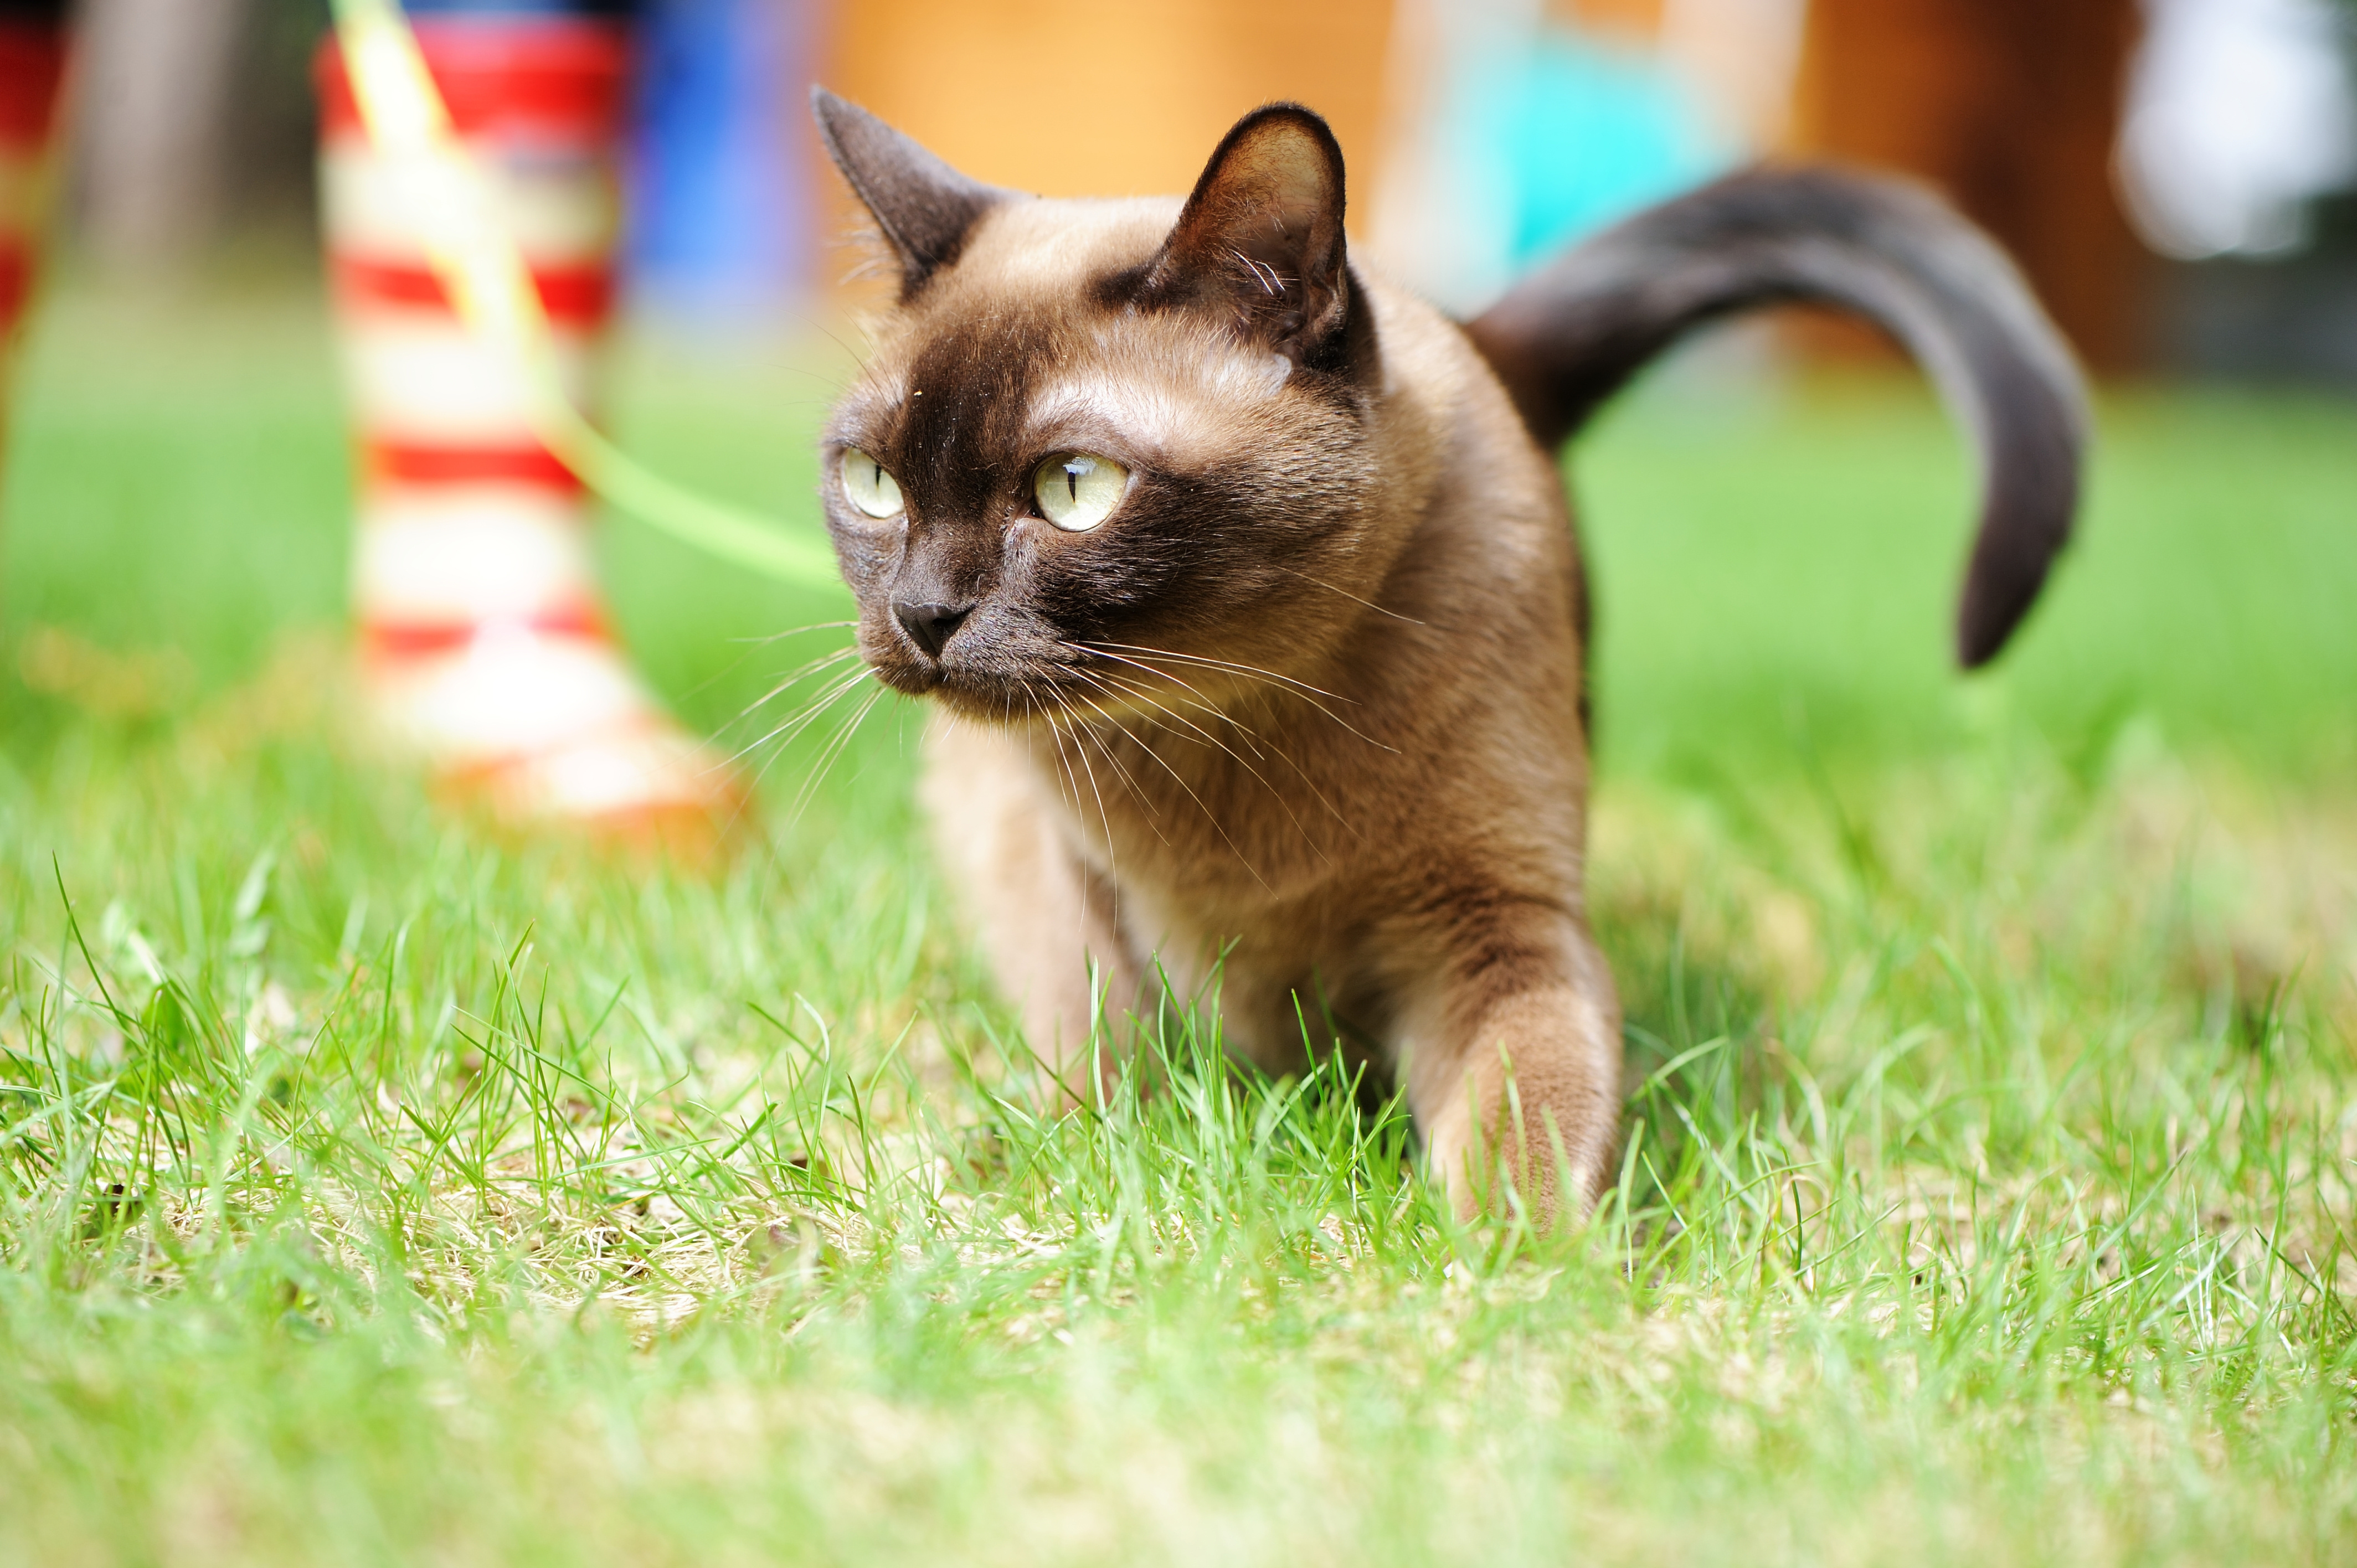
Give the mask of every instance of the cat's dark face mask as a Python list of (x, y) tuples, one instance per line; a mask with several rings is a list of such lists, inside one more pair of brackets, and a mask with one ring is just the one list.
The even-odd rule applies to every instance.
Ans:
[(835, 411), (825, 439), (822, 489), (839, 561), (860, 604), (860, 650), (878, 677), (903, 692), (938, 696), (967, 714), (1014, 723), (1053, 714), (1131, 711), (1149, 686), (1167, 707), (1173, 683), (1202, 693), (1281, 675), (1320, 645), (1339, 596), (1357, 595), (1372, 564), (1367, 499), (1379, 487), (1364, 424), (1379, 368), (1372, 318), (1343, 258), (1340, 157), (1322, 121), (1289, 105), (1256, 112), (1228, 134), (1188, 201), (1049, 202), (975, 185), (862, 111), (821, 93), (817, 112), (831, 151), (872, 212), (900, 268), (900, 299), (877, 328), (877, 352)]

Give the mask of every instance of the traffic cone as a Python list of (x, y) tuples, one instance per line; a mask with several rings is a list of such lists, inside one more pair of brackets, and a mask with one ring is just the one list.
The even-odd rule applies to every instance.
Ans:
[[(525, 373), (498, 344), (468, 329), (426, 262), (422, 231), (396, 167), (369, 142), (333, 42), (319, 56), (324, 225), (361, 459), (355, 587), (366, 688), (381, 719), (447, 779), (511, 817), (571, 819), (624, 833), (692, 843), (733, 821), (743, 800), (734, 773), (682, 730), (633, 672), (611, 633), (594, 579), (584, 489), (532, 431)], [(599, 345), (612, 312), (619, 214), (617, 156), (629, 86), (630, 32), (613, 16), (528, 13), (454, 15), (440, 7), (414, 23), (425, 60), (539, 288), (569, 394), (586, 409)]]
[(52, 134), (68, 48), (63, 0), (0, 6), (0, 347), (11, 359), (38, 274), (48, 209)]

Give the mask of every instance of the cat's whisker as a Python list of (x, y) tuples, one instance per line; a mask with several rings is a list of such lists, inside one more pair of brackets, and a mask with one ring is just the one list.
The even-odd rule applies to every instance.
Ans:
[(812, 771), (801, 787), (788, 814), (789, 822), (798, 822), (865, 721), (888, 693), (889, 689), (878, 683), (831, 736)]
[(846, 643), (817, 654), (790, 671), (773, 677), (770, 687), (740, 710), (739, 718), (770, 702), (814, 671), (858, 654), (856, 645)]
[(802, 673), (765, 701), (771, 701), (798, 685), (813, 674), (823, 676), (815, 689), (804, 696), (798, 706), (753, 744), (758, 746), (792, 729), (844, 692), (855, 688), (861, 681), (870, 678), (872, 672), (863, 664), (848, 671), (831, 673), (832, 666), (840, 661), (831, 660), (815, 671)]
[(742, 722), (807, 680), (858, 654), (857, 647), (847, 645), (813, 659), (777, 680), (769, 690), (742, 707), (731, 721), (731, 725)]
[[(731, 761), (740, 761), (755, 750), (777, 740), (755, 769), (752, 783), (757, 789), (765, 782), (770, 772), (786, 754), (793, 736), (779, 739), (786, 726), (780, 726), (732, 756)], [(806, 715), (794, 722), (802, 729), (814, 722), (855, 686), (846, 683), (834, 691), (824, 703), (806, 712)]]
[(1216, 714), (1219, 711), (1199, 689), (1175, 674), (1107, 650), (1105, 645), (1067, 643), (1063, 645), (1096, 658), (1125, 665), (1178, 686), (1189, 693), (1207, 712)]
[[(1156, 714), (1182, 725), (1204, 743), (1216, 748), (1234, 761), (1275, 800), (1292, 823), (1307, 847), (1322, 860), (1329, 858), (1323, 847), (1308, 831), (1283, 792), (1238, 752), (1217, 736), (1161, 703), (1147, 691), (1131, 682), (1105, 675), (1088, 673), (1083, 676), (1103, 690), (1125, 695), (1146, 704)], [(1141, 736), (1116, 723), (1114, 727), (1149, 753), (1168, 770), (1174, 771), (1167, 761), (1152, 751)], [(1333, 811), (1331, 803), (1324, 800), (1322, 793), (1310, 784), (1313, 792), (1318, 794), (1329, 811)], [(1092, 703), (1091, 707), (1110, 719)], [(1149, 722), (1156, 722), (1161, 727), (1157, 719), (1149, 716)], [(1302, 772), (1297, 765), (1294, 765), (1297, 773)], [(1305, 783), (1309, 783), (1307, 775), (1303, 774)], [(1228, 722), (1215, 714), (1222, 723)], [(1337, 811), (1337, 821), (1342, 821)], [(1203, 804), (1198, 797), (1198, 805)]]
[(856, 619), (838, 619), (808, 623), (759, 636), (729, 639), (742, 644), (757, 647), (774, 645), (816, 630), (856, 628)]
[(860, 650), (856, 644), (845, 644), (813, 657), (776, 681), (769, 693), (757, 701), (766, 702), (812, 673), (848, 659), (859, 657)]
[[(1155, 658), (1162, 658), (1261, 682), (1297, 698), (1352, 736), (1382, 750), (1396, 753), (1397, 748), (1372, 737), (1317, 701), (1315, 697), (1328, 697), (1337, 702), (1357, 706), (1354, 700), (1324, 691), (1291, 677), (1248, 665), (1197, 655), (1126, 644), (1086, 643), (1076, 645), (1104, 657), (1114, 657), (1108, 650), (1123, 649)], [(1152, 672), (1175, 682), (1177, 678), (1168, 671), (1157, 670)]]
[(866, 695), (832, 732), (795, 794), (786, 815), (788, 822), (798, 822), (813, 800), (853, 736), (888, 690), (879, 685)]
[[(1189, 720), (1168, 708), (1149, 694), (1114, 678), (1106, 677), (1110, 682), (1149, 704), (1161, 714), (1186, 726), (1231, 757), (1276, 801), (1309, 849), (1322, 860), (1329, 859), (1324, 848), (1308, 831), (1284, 793), (1231, 746)], [(1345, 828), (1349, 826), (1299, 767), (1286, 759)]]
[[(1256, 779), (1261, 778), (1249, 761), (1228, 742), (1213, 732), (1163, 703), (1146, 687), (1135, 681), (1104, 674), (1098, 681), (1148, 704), (1156, 714), (1183, 727), (1204, 744), (1226, 755)], [(1248, 732), (1215, 709), (1205, 707), (1205, 711), (1214, 722), (1234, 729), (1239, 736), (1248, 736)]]
[(1254, 863), (1244, 853), (1187, 778), (1137, 733), (1108, 719), (1110, 723), (1168, 774), (1201, 813), (1205, 820), (1263, 889), (1274, 894), (1274, 890)]
[[(1158, 713), (1179, 722), (1188, 724), (1206, 744), (1220, 745), (1216, 738), (1175, 713), (1152, 694), (1152, 689), (1133, 678), (1125, 679), (1100, 671), (1075, 671), (1104, 690), (1108, 682), (1118, 682), (1118, 689), (1152, 707)], [(1197, 698), (1193, 703), (1216, 722), (1227, 722), (1220, 710)], [(1142, 670), (1147, 669), (1130, 660), (1118, 660)], [(1148, 670), (1149, 674), (1161, 673)]]
[[(1130, 797), (1145, 808), (1149, 819), (1159, 815), (1159, 808), (1121, 760), (1107, 740), (1092, 727), (1082, 732), (1097, 746), (1100, 755), (1119, 776)], [(1085, 698), (1078, 698), (1080, 702), (1107, 727), (1124, 734), (1117, 721), (1098, 703)]]
[[(1168, 671), (1094, 648), (1067, 643), (1066, 647), (1079, 649), (1096, 657), (1123, 664), (1175, 685), (1189, 694), (1179, 700), (1213, 722), (1230, 727), (1257, 757), (1261, 752), (1261, 737), (1249, 726), (1236, 722), (1229, 713), (1213, 703), (1198, 688)], [(1125, 687), (1141, 701), (1146, 700), (1144, 688)], [(1177, 714), (1165, 708), (1165, 713), (1175, 718)]]
[(791, 742), (826, 714), (838, 702), (869, 678), (869, 671), (863, 666), (809, 701), (796, 714), (732, 754), (728, 761), (738, 762), (765, 747), (771, 747), (770, 759), (763, 764), (760, 772), (764, 774)]
[[(851, 620), (811, 623), (762, 636), (725, 639), (741, 649), (736, 656), (687, 689), (683, 694), (689, 697), (699, 696), (722, 681), (734, 675), (761, 648), (816, 630), (854, 627), (856, 623)], [(730, 723), (740, 722), (753, 711), (776, 696), (778, 688), (774, 688), (739, 712)]]
[(1116, 838), (1110, 814), (1084, 745), (1080, 744), (1084, 730), (1077, 722), (1072, 722), (1070, 732), (1075, 740), (1078, 759), (1088, 779), (1091, 792), (1095, 800), (1104, 840), (1109, 873), (1117, 886), (1119, 881)]
[[(1104, 737), (1089, 727), (1076, 731), (1097, 747), (1099, 754), (1119, 776), (1130, 798), (1144, 807), (1146, 813), (1145, 824), (1167, 848), (1171, 844), (1158, 821), (1160, 811), (1151, 796), (1143, 789)], [(1097, 704), (1082, 699), (1085, 705), (1103, 718), (1103, 711)], [(1110, 725), (1113, 722), (1106, 716), (1104, 721)]]
[[(1232, 729), (1238, 736), (1248, 739), (1255, 755), (1261, 755), (1265, 745), (1266, 753), (1286, 764), (1339, 826), (1354, 836), (1363, 836), (1357, 825), (1345, 816), (1308, 770), (1282, 747), (1265, 736), (1255, 736), (1252, 730), (1223, 715), (1215, 715)], [(1284, 795), (1257, 772), (1248, 768), (1282, 804), (1286, 804)], [(1124, 684), (1137, 700), (1161, 706), (1147, 693)], [(1304, 828), (1304, 839), (1323, 857), (1324, 852)], [(1181, 717), (1165, 709), (1161, 711), (1174, 718)], [(1290, 815), (1291, 809), (1288, 803), (1286, 808)], [(1189, 722), (1189, 728), (1196, 727)]]
[(842, 698), (857, 688), (866, 671), (845, 678), (804, 703), (791, 717), (771, 728), (732, 754), (731, 760), (740, 760), (766, 750), (770, 759), (762, 764), (764, 771), (791, 743), (826, 714)]
[[(1094, 726), (1074, 723), (1072, 732), (1076, 737), (1093, 743), (1099, 754), (1119, 776), (1130, 796), (1145, 808), (1150, 817), (1158, 814), (1158, 809)], [(1128, 735), (1120, 721), (1101, 704), (1077, 693), (1070, 693), (1067, 700), (1086, 708), (1103, 725), (1117, 734)], [(1083, 677), (1101, 691), (1109, 691), (1102, 680), (1083, 673)]]
[[(1088, 729), (1067, 712), (1065, 730), (1075, 739), (1082, 767), (1088, 775), (1092, 793), (1095, 800), (1103, 832), (1108, 883), (1116, 889), (1122, 882), (1118, 859), (1118, 840), (1105, 800), (1099, 789), (1093, 768), (1088, 762), (1084, 741), (1091, 737)], [(1085, 875), (1081, 878), (1082, 908), (1084, 922), (1087, 917), (1093, 879)], [(1160, 837), (1158, 826), (1155, 830)]]
[[(1251, 726), (1236, 722), (1231, 714), (1215, 704), (1194, 685), (1169, 672), (1096, 648), (1082, 649), (1099, 658), (1125, 665), (1174, 685), (1189, 694), (1178, 701), (1205, 715), (1209, 722), (1230, 729), (1257, 757), (1262, 755), (1262, 738)], [(1135, 700), (1152, 703), (1162, 715), (1185, 724), (1209, 744), (1221, 745), (1219, 741), (1173, 710), (1146, 695), (1151, 689), (1128, 681), (1122, 688)]]
[[(1317, 697), (1328, 694), (1318, 689), (1267, 671), (1203, 656), (1175, 653), (1166, 650), (1145, 650), (1148, 656), (1168, 659), (1203, 671), (1232, 675), (1279, 695), (1297, 700), (1361, 739), (1381, 746), (1323, 704)], [(1177, 682), (1178, 678), (1169, 671), (1141, 664), (1165, 679)], [(1102, 657), (1116, 658), (1101, 645), (1091, 648)], [(1337, 702), (1350, 703), (1351, 699), (1336, 697)]]
[(1290, 567), (1275, 564), (1275, 569), (1331, 592), (1377, 613), (1412, 626), (1426, 627), (1429, 623), (1388, 608), (1321, 579)]
[[(1137, 701), (1146, 703), (1163, 715), (1185, 726), (1207, 743), (1215, 746), (1243, 766), (1283, 803), (1285, 798), (1239, 753), (1215, 735), (1158, 701), (1146, 687), (1109, 676), (1103, 678)], [(1189, 702), (1214, 723), (1234, 733), (1257, 756), (1263, 755), (1264, 737), (1202, 699), (1199, 693)], [(1295, 771), (1341, 826), (1355, 832), (1304, 768), (1271, 741), (1266, 747)], [(1170, 680), (1191, 693), (1196, 691), (1190, 684), (1135, 660), (1099, 653), (1158, 677)]]
[[(1053, 709), (1042, 709), (1049, 733), (1054, 736), (1054, 748), (1059, 770), (1063, 779), (1070, 808), (1077, 817), (1082, 804), (1078, 784), (1064, 748), (1065, 730), (1060, 723), (1058, 714)], [(1090, 885), (1087, 876), (1078, 877), (1082, 928), (1086, 929), (1090, 909)], [(1104, 838), (1109, 857), (1114, 854), (1112, 835), (1108, 828)], [(1098, 801), (1101, 822), (1103, 821), (1102, 799)]]
[(1272, 682), (1304, 693), (1357, 705), (1355, 700), (1318, 687), (1297, 678), (1260, 667), (1204, 655), (1116, 642), (1086, 642), (1077, 645), (1092, 650), (1118, 650), (1157, 658), (1168, 659)]
[(1049, 714), (1047, 720), (1049, 728), (1054, 738), (1054, 752), (1071, 807), (1077, 812), (1082, 803), (1082, 797), (1077, 775), (1073, 772), (1066, 747), (1066, 732), (1054, 714)]
[(1059, 722), (1059, 711), (1042, 707), (1040, 714), (1051, 737), (1058, 768), (1062, 773), (1071, 803), (1076, 809), (1079, 802), (1079, 793), (1077, 782), (1071, 772), (1065, 750), (1065, 731)]

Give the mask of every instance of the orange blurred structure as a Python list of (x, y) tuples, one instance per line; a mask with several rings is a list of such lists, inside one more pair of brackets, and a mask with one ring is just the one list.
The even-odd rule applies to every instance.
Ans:
[(2098, 369), (2119, 369), (2133, 361), (2145, 253), (2129, 227), (2112, 182), (2113, 152), (2137, 19), (2136, 0), (1812, 0), (1792, 118), (1791, 149), (1900, 169), (1928, 179), (1999, 239), (2022, 264), (2045, 305), (2084, 357)]
[(1189, 189), (1220, 136), (1243, 113), (1272, 99), (1295, 99), (1315, 107), (1331, 122), (1361, 191), (1383, 137), (1392, 0), (850, 0), (837, 15), (823, 81), (833, 90), (879, 114), (976, 178), (1048, 195), (1182, 193)]
[(1663, 19), (1664, 0), (1552, 0), (1545, 9), (1558, 18), (1603, 36), (1648, 40), (1659, 36)]

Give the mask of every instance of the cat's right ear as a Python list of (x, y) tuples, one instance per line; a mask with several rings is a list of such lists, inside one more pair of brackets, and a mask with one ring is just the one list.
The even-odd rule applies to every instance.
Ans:
[(815, 85), (811, 98), (821, 137), (836, 166), (876, 221), (900, 264), (902, 301), (913, 296), (937, 270), (954, 262), (976, 220), (1013, 193), (969, 178), (872, 113)]
[(1343, 226), (1344, 182), (1341, 151), (1325, 119), (1299, 104), (1279, 102), (1254, 111), (1239, 121), (1215, 150), (1162, 249), (1146, 271), (1139, 297), (1154, 304), (1209, 306), (1295, 364), (1324, 365), (1341, 338), (1350, 313), (1350, 281)]

